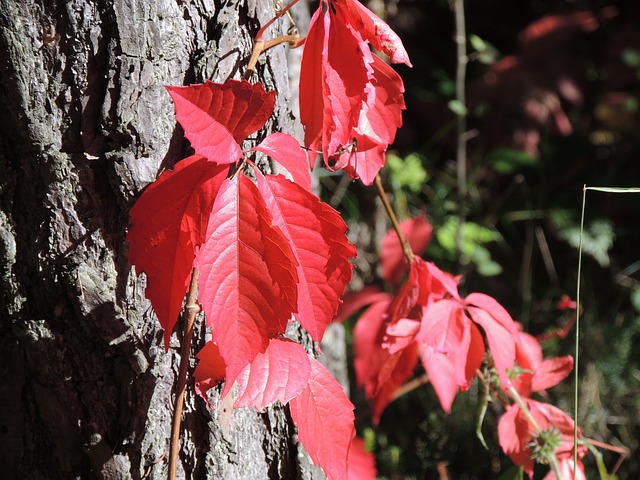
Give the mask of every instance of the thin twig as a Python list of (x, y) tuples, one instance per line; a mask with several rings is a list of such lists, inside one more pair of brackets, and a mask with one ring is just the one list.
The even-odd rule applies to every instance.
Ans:
[(246, 81), (250, 78), (254, 72), (259, 56), (268, 49), (285, 42), (289, 43), (290, 48), (294, 48), (302, 45), (304, 39), (299, 36), (296, 28), (295, 33), (276, 37), (266, 41), (262, 39), (264, 32), (278, 19), (289, 12), (290, 8), (296, 4), (299, 0), (294, 0), (283, 9), (277, 12), (277, 14), (263, 26), (260, 29), (257, 33), (254, 40), (254, 44), (251, 56), (243, 77)]
[(405, 258), (411, 264), (414, 258), (414, 255), (408, 242), (402, 232), (398, 221), (388, 199), (380, 178), (378, 173), (375, 178), (375, 184), (377, 188), (379, 196), (385, 208), (393, 226), (397, 234), (402, 247)]
[(466, 199), (467, 195), (466, 184), (467, 180), (466, 163), (466, 117), (467, 113), (466, 108), (465, 82), (466, 76), (466, 68), (468, 61), (466, 46), (467, 41), (465, 19), (464, 0), (455, 0), (454, 4), (455, 24), (455, 39), (457, 55), (456, 80), (456, 100), (460, 108), (456, 110), (457, 116), (457, 141), (456, 158), (459, 211), (458, 215), (459, 219), (459, 225), (456, 242), (458, 252), (462, 254), (462, 246), (464, 241), (463, 230), (463, 226), (466, 220)]
[(183, 327), (183, 336), (181, 348), (181, 355), (179, 369), (179, 374), (172, 423), (170, 442), (170, 448), (168, 480), (174, 480), (176, 476), (177, 461), (179, 446), (180, 432), (184, 402), (184, 396), (186, 388), (186, 380), (193, 334), (193, 328), (195, 317), (201, 310), (200, 306), (197, 302), (197, 282), (200, 272), (198, 268), (193, 268), (185, 309), (187, 319)]
[(421, 376), (417, 377), (403, 385), (394, 392), (391, 398), (391, 402), (407, 394), (423, 385), (429, 382), (429, 378), (426, 373)]
[(244, 74), (243, 77), (246, 81), (253, 75), (259, 56), (265, 51), (273, 47), (282, 43), (288, 42), (291, 48), (295, 48), (301, 44), (302, 38), (297, 34), (293, 35), (285, 35), (276, 37), (266, 41), (261, 39), (256, 38), (250, 59)]

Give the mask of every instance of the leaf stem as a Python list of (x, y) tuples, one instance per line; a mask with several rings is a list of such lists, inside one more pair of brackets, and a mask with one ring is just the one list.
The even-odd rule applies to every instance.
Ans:
[(276, 37), (266, 41), (261, 39), (256, 38), (250, 59), (242, 79), (248, 80), (253, 75), (259, 56), (265, 51), (275, 46), (285, 42), (289, 42), (290, 48), (294, 48), (300, 45), (303, 39), (300, 35), (296, 34), (292, 35), (284, 35)]
[(198, 268), (193, 268), (185, 309), (187, 319), (183, 327), (183, 336), (180, 355), (179, 373), (171, 431), (168, 480), (174, 480), (176, 476), (177, 461), (179, 446), (180, 432), (184, 402), (184, 396), (186, 388), (186, 379), (189, 362), (190, 352), (193, 335), (193, 327), (195, 320), (195, 316), (201, 311), (201, 307), (197, 302), (197, 282), (200, 272)]
[(408, 242), (402, 232), (399, 223), (391, 206), (385, 191), (382, 185), (382, 181), (378, 173), (375, 178), (375, 184), (377, 188), (378, 194), (392, 223), (393, 227), (397, 234), (402, 247), (403, 252), (406, 259), (409, 264), (413, 263), (414, 256), (413, 252)]
[(287, 13), (299, 0), (294, 0), (289, 3), (286, 7), (281, 10), (270, 20), (262, 27), (260, 29), (256, 35), (255, 40), (257, 41), (262, 39), (262, 36), (266, 30), (268, 28), (278, 19)]

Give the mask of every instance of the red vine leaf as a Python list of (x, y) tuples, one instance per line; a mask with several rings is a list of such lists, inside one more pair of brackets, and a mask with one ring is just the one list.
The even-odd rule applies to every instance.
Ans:
[(273, 223), (281, 229), (287, 239), (297, 261), (298, 290), (297, 319), (315, 341), (321, 341), (323, 334), (336, 312), (342, 295), (351, 279), (352, 266), (348, 258), (356, 256), (355, 248), (347, 242), (346, 233), (347, 227), (338, 213), (310, 192), (280, 175), (276, 176), (271, 175), (265, 176), (256, 171), (258, 187), (273, 218)]
[(346, 10), (344, 14), (352, 26), (361, 33), (362, 37), (372, 45), (375, 49), (388, 55), (392, 63), (403, 63), (410, 67), (412, 66), (407, 53), (399, 37), (388, 25), (359, 2), (352, 0), (347, 0), (343, 3), (337, 3), (339, 8)]
[(444, 412), (450, 412), (453, 401), (460, 387), (464, 389), (468, 388), (477, 368), (481, 365), (484, 354), (484, 342), (478, 329), (468, 318), (459, 302), (455, 300), (443, 299), (432, 304), (425, 310), (420, 331), (417, 336), (423, 365), (435, 390)]
[(240, 391), (233, 407), (255, 407), (261, 411), (276, 401), (285, 404), (300, 393), (308, 384), (311, 371), (309, 356), (300, 344), (287, 339), (279, 338), (273, 338), (264, 353), (259, 353), (250, 364), (240, 374), (237, 379)]
[[(305, 129), (305, 143), (310, 149), (322, 150), (325, 159), (329, 159), (341, 148), (345, 147), (352, 142), (351, 131), (357, 125), (361, 109), (367, 97), (365, 89), (367, 85), (372, 55), (366, 43), (355, 37), (351, 29), (327, 10), (323, 13), (321, 7), (313, 16), (309, 27), (301, 66), (300, 85), (305, 85), (300, 90), (300, 117)], [(356, 55), (345, 55), (345, 52), (354, 52)]]
[(296, 263), (287, 240), (278, 227), (272, 226), (272, 219), (256, 186), (242, 173), (232, 179), (225, 181), (221, 187), (211, 213), (206, 242), (198, 254), (195, 262), (201, 271), (199, 282), (199, 297), (207, 318), (207, 325), (212, 327), (212, 338), (217, 344), (227, 366), (225, 395), (237, 376), (260, 352), (264, 352), (268, 345), (270, 337), (283, 333), (292, 314), (296, 311), (297, 295), (297, 282)]
[(348, 459), (348, 480), (376, 480), (377, 472), (375, 464), (375, 459), (372, 453), (366, 450), (364, 440), (358, 437), (353, 437), (349, 450)]
[(130, 211), (131, 227), (127, 235), (129, 246), (129, 262), (147, 275), (147, 286), (145, 294), (149, 299), (164, 330), (165, 349), (169, 347), (169, 340), (183, 303), (193, 266), (196, 247), (204, 242), (210, 211), (218, 190), (226, 175), (227, 167), (214, 165), (201, 156), (194, 155), (177, 163), (174, 170), (162, 173), (156, 181), (148, 187)]
[(353, 293), (348, 293), (344, 296), (333, 321), (340, 323), (346, 320), (352, 315), (362, 308), (372, 304), (387, 300), (391, 300), (391, 296), (389, 293), (381, 291), (378, 286), (368, 285), (363, 288), (363, 289)]
[(308, 384), (299, 395), (290, 401), (289, 405), (292, 418), (297, 427), (299, 440), (309, 454), (314, 463), (322, 468), (329, 479), (343, 479), (347, 477), (347, 455), (351, 441), (355, 434), (353, 407), (340, 385), (331, 375), (321, 363), (310, 357), (311, 373)]
[[(391, 229), (385, 236), (381, 242), (380, 255), (380, 263), (383, 277), (390, 285), (395, 286), (398, 284), (407, 269), (407, 265), (401, 243), (395, 230)], [(400, 223), (400, 228), (405, 238), (409, 243), (411, 249), (415, 254), (419, 255), (425, 250), (431, 239), (433, 228), (423, 213), (417, 217), (406, 220)]]
[(218, 347), (215, 343), (210, 341), (206, 343), (204, 347), (195, 355), (199, 361), (194, 371), (195, 385), (195, 392), (199, 395), (209, 404), (206, 394), (207, 391), (218, 384), (224, 379), (226, 366), (224, 360), (220, 354)]
[(287, 170), (291, 175), (294, 182), (311, 191), (311, 181), (310, 170), (307, 152), (304, 151), (296, 139), (290, 135), (283, 133), (277, 132), (269, 135), (257, 146), (252, 149), (252, 150), (261, 152), (269, 156)]
[(233, 163), (243, 156), (239, 145), (247, 136), (261, 128), (273, 112), (276, 96), (275, 91), (266, 92), (261, 84), (252, 84), (246, 81), (229, 80), (222, 84), (209, 81), (205, 83), (181, 87), (167, 87), (176, 107), (176, 119), (182, 126), (195, 151), (216, 163), (223, 164)]

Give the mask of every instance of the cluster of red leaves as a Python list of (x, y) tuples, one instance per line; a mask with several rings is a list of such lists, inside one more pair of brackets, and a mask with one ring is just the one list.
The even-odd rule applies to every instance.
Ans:
[(356, 0), (322, 0), (311, 21), (305, 43), (300, 76), (300, 116), (305, 129), (305, 143), (308, 148), (321, 151), (328, 169), (345, 169), (354, 178), (359, 178), (369, 186), (385, 162), (385, 153), (402, 121), (401, 112), (405, 107), (403, 95), (404, 87), (400, 76), (380, 58), (371, 52), (369, 45), (386, 54), (392, 62), (411, 66), (408, 56), (398, 36), (380, 19)]
[[(531, 335), (521, 332), (517, 335), (516, 352), (516, 363), (518, 367), (518, 375), (512, 381), (513, 387), (521, 398), (541, 431), (553, 429), (560, 434), (560, 444), (553, 453), (562, 473), (562, 478), (573, 478), (574, 463), (573, 446), (574, 422), (566, 413), (554, 406), (531, 399), (534, 392), (544, 395), (546, 389), (556, 385), (566, 377), (573, 368), (573, 358), (569, 356), (544, 359), (539, 341)], [(498, 426), (499, 441), (503, 450), (515, 464), (523, 466), (526, 473), (532, 478), (534, 461), (531, 442), (536, 434), (536, 429), (518, 404), (515, 403), (506, 407), (506, 411), (500, 419)], [(578, 467), (575, 478), (585, 479), (584, 468), (580, 460), (588, 452), (585, 446), (578, 446)], [(557, 477), (551, 470), (544, 480), (552, 480)], [(583, 436), (579, 431), (579, 440)]]
[[(485, 340), (491, 350), (494, 364), (503, 383), (509, 385), (508, 370), (512, 370), (515, 362), (517, 325), (503, 307), (486, 294), (474, 293), (462, 298), (457, 290), (458, 279), (442, 271), (434, 264), (416, 257), (409, 267), (407, 279), (399, 288), (395, 296), (369, 289), (347, 298), (338, 315), (339, 320), (353, 308), (353, 303), (359, 307), (370, 304), (361, 316), (354, 330), (355, 367), (357, 380), (371, 401), (374, 421), (378, 421), (383, 410), (392, 398), (394, 391), (410, 378), (420, 358), (444, 410), (449, 412), (458, 389), (466, 390), (482, 363), (486, 349)], [(431, 237), (431, 228), (425, 228), (426, 218), (422, 216), (402, 223), (401, 227), (412, 247), (421, 252)], [(392, 250), (392, 254), (381, 252), (382, 258), (391, 258), (383, 272), (385, 279), (393, 286), (406, 268), (406, 262)], [(397, 244), (398, 240), (394, 231), (383, 242), (383, 246)]]
[[(193, 269), (199, 268), (198, 295), (213, 339), (197, 354), (196, 389), (206, 400), (205, 391), (225, 380), (224, 396), (237, 384), (236, 406), (263, 409), (275, 401), (288, 404), (301, 441), (314, 461), (322, 467), (330, 478), (345, 478), (349, 446), (355, 466), (350, 478), (370, 478), (376, 474), (372, 458), (353, 440), (353, 407), (336, 381), (317, 360), (307, 355), (302, 346), (283, 337), (289, 321), (296, 319), (315, 341), (320, 341), (335, 312), (352, 274), (349, 259), (356, 251), (345, 239), (346, 226), (338, 214), (309, 191), (311, 184), (307, 156), (294, 138), (282, 133), (271, 134), (252, 150), (267, 154), (289, 173), (293, 182), (281, 176), (263, 175), (245, 156), (240, 143), (263, 126), (273, 111), (276, 92), (266, 92), (261, 86), (232, 80), (225, 82), (168, 88), (176, 107), (176, 116), (196, 154), (179, 162), (173, 171), (163, 173), (144, 193), (131, 211), (130, 248), (129, 261), (148, 276), (147, 294), (165, 331), (166, 348), (178, 317)], [(369, 185), (385, 162), (384, 154), (401, 122), (404, 88), (400, 76), (370, 50), (369, 45), (388, 55), (393, 62), (410, 63), (401, 42), (388, 26), (355, 0), (323, 0), (310, 25), (303, 59), (300, 94), (301, 114), (308, 149), (321, 150), (332, 169), (342, 169)], [(256, 182), (244, 174), (248, 169)]]
[[(458, 391), (467, 389), (484, 361), (490, 361), (495, 368), (504, 392), (509, 396), (512, 387), (524, 400), (540, 429), (556, 428), (561, 436), (561, 444), (554, 453), (562, 472), (573, 472), (573, 420), (556, 407), (531, 399), (533, 392), (541, 394), (564, 379), (573, 368), (572, 356), (544, 359), (539, 341), (534, 337), (521, 331), (521, 327), (495, 299), (480, 293), (473, 293), (461, 298), (457, 287), (459, 279), (440, 270), (437, 266), (418, 257), (407, 267), (397, 233), (391, 230), (382, 241), (381, 252), (383, 278), (396, 290), (395, 296), (370, 286), (346, 297), (335, 320), (341, 321), (365, 307), (354, 328), (354, 364), (357, 382), (363, 389), (370, 403), (374, 423), (379, 422), (382, 413), (400, 387), (412, 377), (420, 360), (443, 408), (448, 413)], [(537, 431), (515, 402), (508, 406), (499, 423), (500, 444), (505, 452), (531, 476), (534, 462), (531, 441)], [(431, 240), (432, 230), (425, 215), (401, 222), (400, 229), (414, 252), (422, 252)], [(581, 462), (578, 466), (578, 478), (584, 478)], [(586, 453), (586, 448), (579, 447), (579, 459)], [(406, 281), (399, 286), (400, 279), (406, 274)], [(547, 479), (555, 478), (551, 472)]]
[[(265, 91), (261, 85), (231, 80), (223, 84), (212, 83), (168, 88), (176, 107), (176, 116), (196, 153), (178, 163), (173, 171), (164, 172), (143, 194), (131, 211), (130, 246), (129, 261), (148, 276), (147, 294), (165, 331), (165, 347), (177, 320), (194, 266), (199, 269), (198, 296), (213, 338), (197, 356), (196, 387), (201, 394), (224, 379), (224, 396), (238, 383), (236, 406), (263, 409), (276, 401), (289, 405), (300, 439), (311, 456), (332, 479), (346, 477), (346, 457), (353, 434), (353, 406), (328, 371), (299, 344), (283, 338), (288, 323), (295, 318), (315, 341), (320, 341), (335, 312), (351, 276), (352, 266), (348, 258), (355, 256), (355, 248), (346, 241), (346, 226), (339, 214), (310, 192), (309, 160), (294, 138), (281, 133), (270, 134), (254, 149), (268, 154), (291, 174), (293, 182), (280, 175), (264, 175), (246, 158), (239, 143), (263, 126), (272, 112), (276, 93)], [(248, 169), (255, 178), (255, 183), (243, 172)]]

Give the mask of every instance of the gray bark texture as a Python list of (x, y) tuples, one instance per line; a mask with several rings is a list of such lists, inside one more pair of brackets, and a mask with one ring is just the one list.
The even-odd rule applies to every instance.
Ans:
[[(275, 12), (270, 0), (0, 0), (0, 479), (137, 479), (166, 477), (174, 383), (178, 369), (179, 333), (173, 336), (170, 352), (164, 352), (161, 329), (144, 294), (145, 278), (128, 265), (125, 239), (129, 211), (144, 187), (188, 152), (181, 128), (175, 123), (173, 106), (164, 85), (182, 85), (210, 79), (217, 81), (240, 77), (249, 57), (253, 35)], [(275, 405), (262, 414), (250, 409), (232, 410), (213, 390), (211, 411), (189, 386), (183, 418), (178, 478), (245, 479), (323, 478), (295, 441), (295, 431), (284, 407)], [(293, 132), (296, 124), (291, 109), (284, 45), (263, 54), (254, 77), (278, 92), (277, 108), (266, 129)], [(200, 318), (194, 352), (203, 345), (204, 329)], [(269, 35), (287, 30), (284, 20)]]

